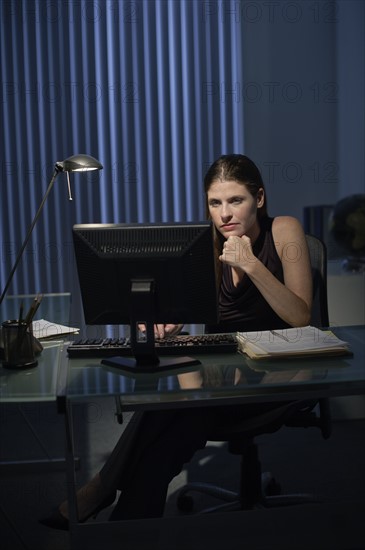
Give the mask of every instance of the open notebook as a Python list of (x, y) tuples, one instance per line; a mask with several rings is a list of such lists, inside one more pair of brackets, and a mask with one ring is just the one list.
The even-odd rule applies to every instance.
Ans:
[(338, 338), (330, 331), (324, 331), (312, 326), (284, 329), (267, 331), (239, 332), (236, 335), (239, 351), (246, 354), (253, 359), (261, 359), (287, 357), (318, 356), (321, 355), (346, 355), (350, 353), (348, 344)]

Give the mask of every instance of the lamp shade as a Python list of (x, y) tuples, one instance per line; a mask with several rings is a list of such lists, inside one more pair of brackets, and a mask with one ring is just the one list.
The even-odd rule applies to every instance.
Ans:
[(103, 167), (99, 161), (93, 157), (85, 154), (78, 154), (67, 158), (64, 161), (56, 162), (56, 167), (59, 171), (68, 172), (76, 172), (97, 170), (101, 170)]

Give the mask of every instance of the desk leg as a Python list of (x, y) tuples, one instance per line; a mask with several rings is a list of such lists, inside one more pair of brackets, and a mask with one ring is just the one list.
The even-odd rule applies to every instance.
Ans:
[(74, 449), (73, 423), (72, 412), (72, 405), (70, 401), (66, 401), (65, 406), (65, 434), (66, 438), (65, 445), (66, 471), (67, 488), (68, 510), (69, 514), (70, 536), (71, 538), (72, 530), (72, 526), (78, 522), (78, 515), (76, 493), (76, 475), (75, 473), (76, 469)]

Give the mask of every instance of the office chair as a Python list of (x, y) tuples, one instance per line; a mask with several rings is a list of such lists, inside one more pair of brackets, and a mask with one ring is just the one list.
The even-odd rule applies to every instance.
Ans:
[[(241, 456), (239, 491), (234, 492), (210, 484), (197, 482), (189, 483), (180, 490), (177, 499), (177, 508), (184, 512), (192, 512), (194, 505), (193, 497), (188, 493), (199, 492), (224, 500), (223, 504), (204, 509), (200, 513), (218, 511), (244, 509), (251, 509), (258, 506), (267, 507), (281, 506), (318, 501), (318, 496), (310, 494), (281, 494), (280, 486), (269, 472), (262, 473), (257, 444), (255, 442), (256, 436), (275, 432), (283, 426), (288, 426), (297, 428), (318, 427), (324, 439), (329, 438), (331, 433), (331, 420), (329, 402), (328, 398), (314, 401), (297, 401), (254, 418), (255, 425), (251, 419), (232, 427), (229, 434), (225, 428), (224, 433), (213, 432), (209, 439), (213, 441), (227, 442), (229, 452)], [(311, 324), (318, 327), (325, 327), (329, 326), (327, 298), (327, 259), (326, 248), (323, 242), (314, 236), (306, 235), (312, 269), (313, 285), (313, 302)]]

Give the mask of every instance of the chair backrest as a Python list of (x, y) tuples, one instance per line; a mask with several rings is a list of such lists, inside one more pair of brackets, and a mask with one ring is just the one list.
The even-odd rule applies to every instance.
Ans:
[(310, 324), (319, 327), (325, 327), (329, 326), (328, 304), (327, 293), (327, 251), (324, 242), (318, 238), (311, 235), (306, 235), (307, 244), (308, 246), (312, 270), (313, 284), (313, 297), (312, 314)]

